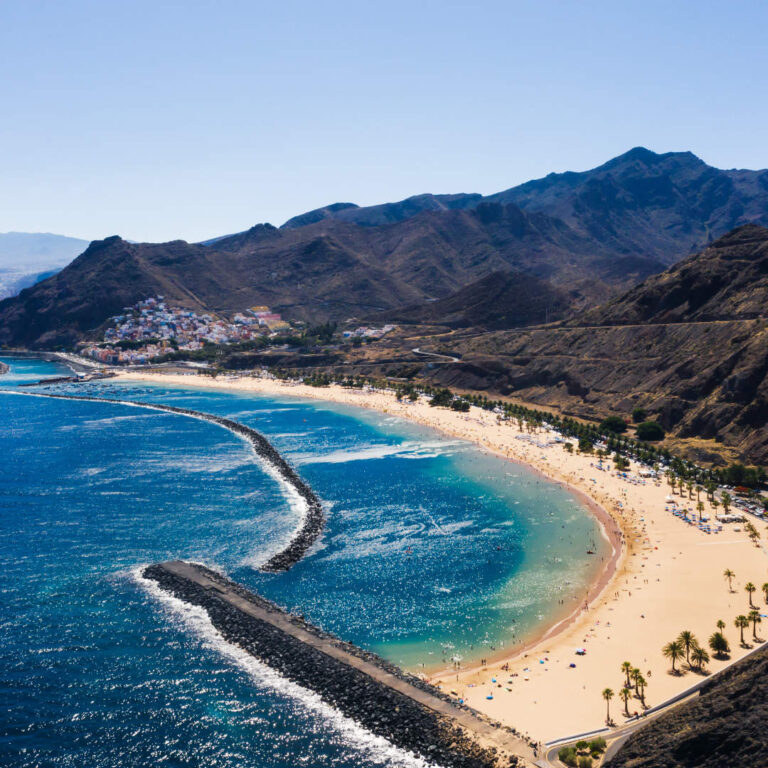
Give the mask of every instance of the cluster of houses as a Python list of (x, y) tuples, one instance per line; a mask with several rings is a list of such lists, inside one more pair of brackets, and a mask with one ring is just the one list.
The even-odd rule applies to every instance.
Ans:
[(382, 337), (387, 333), (393, 330), (396, 327), (393, 325), (386, 325), (380, 328), (374, 328), (362, 326), (350, 331), (343, 331), (343, 338), (368, 338), (377, 339)]
[[(110, 318), (110, 326), (105, 330), (102, 344), (87, 344), (79, 353), (108, 365), (127, 364), (142, 364), (176, 349), (185, 350), (198, 350), (206, 344), (225, 344), (251, 340), (260, 337), (277, 335), (291, 330), (291, 325), (266, 306), (256, 306), (235, 314), (229, 321), (209, 314), (199, 314), (192, 310), (167, 306), (162, 295), (140, 301), (132, 307), (125, 307), (122, 314)], [(132, 342), (129, 348), (120, 342)]]

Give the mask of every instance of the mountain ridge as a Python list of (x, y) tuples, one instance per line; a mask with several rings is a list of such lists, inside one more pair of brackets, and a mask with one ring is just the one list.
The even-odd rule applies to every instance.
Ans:
[[(361, 319), (450, 297), (491, 274), (517, 272), (547, 284), (539, 296), (568, 296), (563, 315), (595, 308), (684, 256), (705, 230), (707, 243), (723, 222), (768, 212), (768, 171), (718, 171), (688, 152), (659, 154), (637, 147), (589, 172), (554, 174), (488, 197), (475, 194), (418, 195), (399, 202), (361, 208), (351, 203), (336, 204), (301, 214), (280, 227), (260, 223), (242, 232), (195, 244), (179, 240), (161, 244), (134, 243), (112, 238), (97, 242), (61, 273), (23, 291), (18, 297), (0, 303), (0, 344), (34, 346), (70, 344), (96, 332), (117, 304), (129, 305), (153, 292), (165, 294), (171, 303), (227, 314), (253, 304), (268, 304), (289, 318), (311, 321)], [(664, 215), (676, 221), (684, 208), (691, 217), (688, 230), (663, 226)], [(530, 318), (542, 313), (530, 306), (526, 311)], [(492, 318), (486, 314), (483, 327), (494, 327)]]

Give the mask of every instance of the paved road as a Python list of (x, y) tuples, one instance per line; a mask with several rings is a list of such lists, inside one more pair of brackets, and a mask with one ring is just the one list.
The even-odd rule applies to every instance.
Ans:
[(448, 701), (415, 686), (376, 665), (354, 655), (325, 638), (320, 637), (295, 624), (282, 612), (267, 610), (215, 581), (191, 564), (181, 561), (173, 561), (161, 564), (165, 570), (201, 586), (207, 590), (218, 592), (226, 601), (244, 613), (274, 626), (289, 635), (333, 658), (364, 673), (424, 706), (448, 718), (475, 736), (480, 743), (496, 747), (509, 754), (514, 754), (533, 764), (536, 758), (527, 743), (505, 730), (496, 727), (466, 710), (454, 706)]
[(412, 352), (416, 354), (436, 358), (438, 358), (432, 362), (439, 363), (456, 363), (460, 362), (460, 358), (453, 356), (420, 350), (418, 347), (412, 349)]

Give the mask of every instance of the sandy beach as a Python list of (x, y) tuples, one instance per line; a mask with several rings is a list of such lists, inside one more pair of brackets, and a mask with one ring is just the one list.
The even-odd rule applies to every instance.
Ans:
[[(542, 627), (542, 635), (521, 648), (501, 650), (482, 668), (443, 671), (432, 676), (432, 681), (463, 698), (470, 705), (542, 742), (603, 727), (606, 707), (600, 693), (608, 686), (615, 692), (610, 711), (617, 724), (624, 723), (623, 706), (617, 695), (625, 683), (621, 665), (628, 660), (647, 679), (646, 702), (651, 707), (701, 680), (700, 674), (679, 663), (684, 674), (673, 675), (660, 649), (683, 630), (693, 631), (703, 648), (721, 618), (732, 650), (729, 660), (712, 659), (706, 669), (714, 673), (745, 654), (750, 647), (741, 647), (734, 617), (750, 612), (749, 597), (743, 586), (751, 581), (758, 587), (753, 599), (755, 606), (768, 613), (760, 588), (768, 579), (768, 551), (751, 543), (741, 525), (724, 525), (721, 533), (707, 534), (674, 516), (664, 504), (671, 492), (666, 481), (640, 480), (633, 465), (626, 480), (607, 466), (599, 470), (596, 457), (567, 452), (560, 443), (542, 447), (548, 436), (523, 434), (514, 422), (499, 423), (495, 414), (473, 407), (468, 414), (429, 406), (423, 398), (418, 403), (398, 402), (391, 392), (352, 390), (335, 386), (318, 388), (256, 377), (211, 378), (192, 375), (125, 372), (118, 378), (225, 391), (230, 389), (331, 401), (372, 409), (411, 420), (473, 442), (487, 450), (531, 466), (554, 481), (567, 484), (582, 497), (599, 520), (614, 552), (586, 598), (555, 626)], [(678, 505), (695, 511), (696, 499), (674, 493)], [(727, 567), (736, 573), (732, 592), (722, 574)], [(639, 699), (631, 698), (628, 711), (642, 711)], [(743, 633), (750, 646), (754, 644), (751, 626)], [(702, 493), (706, 514), (713, 520), (713, 511)], [(576, 655), (578, 648), (586, 648), (586, 655)], [(765, 527), (757, 524), (764, 539)]]

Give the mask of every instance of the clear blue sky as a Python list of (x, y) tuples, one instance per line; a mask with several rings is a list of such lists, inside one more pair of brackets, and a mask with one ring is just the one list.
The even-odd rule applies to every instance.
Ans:
[(494, 192), (553, 171), (588, 169), (638, 144), (657, 151), (690, 150), (717, 167), (768, 168), (768, 44), (768, 2), (666, 0), (451, 2), (295, 2), (60, 0), (1, 0), (0, 13), (0, 230), (49, 231), (91, 239), (116, 234), (139, 240), (198, 239), (241, 230), (263, 220), (278, 224), (294, 214), (338, 200), (370, 205), (423, 192)]

